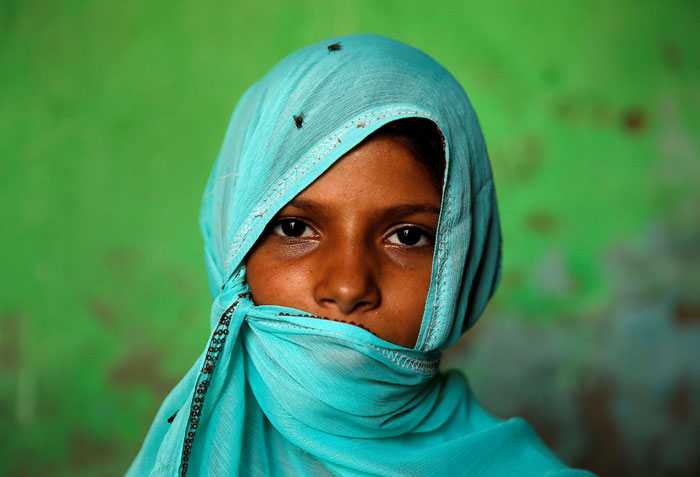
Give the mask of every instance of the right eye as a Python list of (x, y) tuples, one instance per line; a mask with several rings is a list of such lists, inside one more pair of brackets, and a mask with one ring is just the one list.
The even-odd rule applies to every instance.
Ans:
[(283, 219), (275, 223), (272, 231), (277, 235), (285, 237), (300, 238), (306, 238), (311, 237), (314, 235), (310, 226), (304, 222), (298, 219)]
[(403, 227), (394, 232), (391, 236), (388, 237), (387, 241), (395, 245), (400, 245), (412, 247), (417, 246), (423, 246), (431, 243), (431, 239), (420, 228), (407, 226), (408, 227)]

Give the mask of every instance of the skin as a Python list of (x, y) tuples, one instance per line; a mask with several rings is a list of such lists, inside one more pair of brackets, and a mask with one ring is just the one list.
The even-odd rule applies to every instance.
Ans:
[(435, 234), (437, 229), (441, 195), (427, 169), (416, 161), (408, 148), (393, 138), (378, 136), (362, 143), (345, 155), (318, 179), (287, 204), (272, 221), (247, 258), (247, 278), (255, 305), (276, 305), (294, 308), (336, 321), (353, 322), (385, 340), (409, 348), (414, 348), (419, 331), (430, 283)]

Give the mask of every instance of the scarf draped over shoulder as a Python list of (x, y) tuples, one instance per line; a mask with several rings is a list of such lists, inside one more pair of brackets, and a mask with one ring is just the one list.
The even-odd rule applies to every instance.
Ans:
[[(356, 35), (330, 39), (292, 53), (243, 94), (234, 112), (206, 188), (200, 216), (209, 286), (213, 299), (210, 318), (211, 335), (200, 357), (163, 403), (129, 474), (162, 476), (207, 475), (466, 475), (471, 476), (590, 475), (565, 468), (521, 419), (497, 420), (481, 410), (461, 373), (437, 371), (441, 351), (449, 347), (479, 318), (500, 276), (501, 234), (490, 164), (478, 120), (463, 89), (445, 69), (424, 53), (397, 41), (374, 35)], [(353, 147), (382, 125), (408, 116), (432, 120), (444, 138), (446, 165), (430, 287), (418, 339), (413, 350), (395, 345), (351, 324), (317, 319), (301, 310), (253, 304), (245, 278), (245, 257), (276, 213)]]

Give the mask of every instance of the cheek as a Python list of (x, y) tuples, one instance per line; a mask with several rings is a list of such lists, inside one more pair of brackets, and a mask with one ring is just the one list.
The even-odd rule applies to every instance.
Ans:
[(394, 294), (399, 297), (401, 302), (407, 304), (411, 304), (413, 308), (421, 307), (421, 313), (429, 290), (432, 268), (432, 257), (426, 257), (415, 260), (413, 260), (398, 267), (392, 267), (390, 273), (387, 274), (384, 286), (393, 290)]
[(410, 348), (414, 344), (420, 330), (430, 284), (432, 260), (425, 260), (425, 263), (418, 263), (409, 268), (393, 269), (391, 274), (385, 275), (384, 290), (385, 304), (390, 306), (391, 323), (395, 324), (391, 328), (391, 334), (402, 334), (403, 340), (411, 343)]
[(246, 277), (255, 305), (275, 305), (296, 308), (302, 308), (305, 302), (304, 298), (308, 293), (304, 285), (309, 283), (309, 272), (308, 267), (291, 264), (272, 253), (263, 246), (254, 249), (249, 255), (246, 261)]

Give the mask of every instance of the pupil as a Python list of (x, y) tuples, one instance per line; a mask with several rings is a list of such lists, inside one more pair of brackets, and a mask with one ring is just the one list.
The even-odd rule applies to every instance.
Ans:
[(414, 245), (419, 242), (422, 235), (421, 231), (415, 228), (405, 228), (398, 231), (398, 235), (400, 242), (406, 245)]
[(285, 235), (293, 237), (300, 237), (303, 233), (306, 227), (304, 223), (299, 221), (293, 220), (288, 220), (281, 223), (282, 230)]

